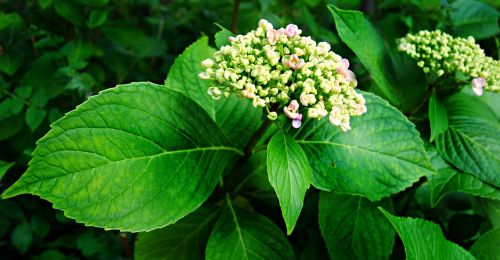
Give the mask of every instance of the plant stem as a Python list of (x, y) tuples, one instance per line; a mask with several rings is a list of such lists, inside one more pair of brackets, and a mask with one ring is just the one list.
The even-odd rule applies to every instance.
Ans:
[(237, 24), (237, 20), (239, 11), (240, 4), (240, 0), (236, 0), (235, 3), (233, 10), (231, 22), (231, 31), (234, 33), (236, 33)]

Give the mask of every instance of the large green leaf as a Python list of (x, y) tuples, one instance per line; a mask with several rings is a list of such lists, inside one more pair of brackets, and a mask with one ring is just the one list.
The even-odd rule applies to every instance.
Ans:
[(458, 94), (446, 99), (445, 106), (447, 109), (449, 120), (449, 129), (443, 134), (438, 136), (436, 140), (436, 147), (442, 157), (447, 161), (459, 169), (495, 186), (500, 187), (500, 148), (500, 124), (494, 112), (485, 104), (473, 97), (463, 94)]
[(423, 143), (413, 125), (398, 111), (381, 98), (369, 93), (364, 93), (368, 112), (362, 116), (350, 118), (352, 130), (345, 133), (333, 126), (326, 120), (307, 120), (296, 134), (296, 139), (310, 158), (310, 163), (313, 169), (312, 182), (318, 188), (356, 195), (361, 195), (373, 200), (378, 200), (403, 190), (411, 185), (421, 177), (435, 173), (423, 147)]
[(243, 210), (235, 208), (229, 203), (221, 216), (217, 222), (209, 238), (206, 253), (206, 260), (240, 259), (244, 260), (253, 259), (268, 259), (272, 260), (283, 259), (295, 259), (293, 249), (279, 228), (271, 221), (263, 216)]
[(362, 197), (343, 194), (325, 192), (321, 192), (319, 206), (319, 222), (322, 234), (324, 238), (331, 258), (334, 259), (387, 259), (391, 253), (394, 242), (394, 237), (395, 233), (391, 225), (381, 212), (377, 209), (377, 205), (383, 205), (387, 208), (393, 208), (389, 200), (384, 200), (376, 204)]
[(193, 102), (179, 93), (151, 83), (133, 83), (104, 91), (84, 103), (52, 125), (52, 129), (38, 142), (28, 169), (21, 179), (3, 194), (4, 199), (28, 192), (54, 203), (55, 208), (63, 210), (67, 216), (89, 225), (131, 231), (146, 231), (173, 223), (199, 207), (210, 195), (225, 168), (241, 152), (229, 146), (218, 128), (203, 110)]
[(201, 207), (196, 211), (172, 225), (153, 231), (140, 233), (135, 244), (135, 259), (173, 259), (180, 260), (203, 259), (205, 254), (206, 244), (214, 223), (219, 212), (218, 210)]
[(435, 91), (431, 96), (429, 100), (429, 106), (428, 111), (431, 131), (431, 135), (430, 140), (431, 142), (440, 134), (447, 130), (448, 126), (448, 119), (446, 109), (445, 107), (437, 97)]
[(383, 41), (373, 26), (364, 17), (362, 12), (356, 11), (348, 11), (342, 10), (330, 4), (328, 7), (333, 15), (338, 33), (340, 37), (353, 51), (371, 75), (377, 86), (380, 93), (392, 103), (396, 105), (400, 103), (393, 88), (386, 77), (384, 72), (386, 67), (386, 60), (387, 53)]
[(165, 82), (166, 86), (179, 92), (192, 99), (208, 112), (211, 117), (220, 127), (233, 146), (238, 147), (244, 146), (261, 123), (262, 113), (261, 109), (254, 108), (249, 99), (240, 99), (233, 95), (226, 98), (223, 97), (218, 100), (214, 100), (211, 96), (207, 94), (207, 89), (214, 83), (199, 78), (198, 74), (204, 70), (200, 64), (204, 59), (211, 58), (215, 50), (209, 46), (207, 37), (202, 37), (185, 50), (176, 60), (170, 70), (167, 78)]
[(491, 230), (486, 233), (479, 238), (473, 245), (470, 249), (470, 253), (474, 255), (478, 260), (498, 260), (500, 257), (500, 227), (495, 229)]
[(394, 216), (381, 208), (379, 208), (389, 220), (396, 230), (404, 244), (407, 260), (425, 260), (448, 259), (460, 260), (463, 259), (475, 259), (470, 253), (458, 245), (446, 240), (440, 228), (437, 224), (421, 219), (416, 219)]
[(469, 174), (460, 173), (446, 163), (439, 155), (435, 149), (429, 149), (428, 153), (433, 166), (437, 171), (436, 175), (429, 176), (429, 184), (431, 192), (430, 194), (431, 206), (437, 205), (442, 198), (446, 195), (453, 192), (464, 192), (480, 197), (500, 200), (500, 190), (492, 186)]
[(500, 28), (498, 24), (498, 20), (500, 17), (500, 12), (494, 8), (482, 2), (473, 0), (459, 0), (451, 4), (451, 9), (450, 18), (457, 35), (464, 37), (472, 36), (477, 39), (482, 39), (497, 35), (500, 31)]
[(282, 131), (278, 131), (271, 139), (267, 147), (267, 168), (269, 180), (275, 191), (279, 200), (281, 209), (287, 228), (287, 233), (291, 234), (296, 223), (302, 208), (305, 194), (310, 185), (311, 168), (306, 155), (300, 146), (295, 140)]

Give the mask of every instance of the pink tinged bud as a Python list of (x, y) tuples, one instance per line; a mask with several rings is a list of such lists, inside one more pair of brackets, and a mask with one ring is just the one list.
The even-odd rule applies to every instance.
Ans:
[(295, 113), (298, 109), (299, 108), (299, 104), (298, 104), (297, 100), (293, 100), (289, 103), (288, 108), (289, 110)]
[(341, 61), (343, 64), (346, 70), (347, 69), (348, 69), (350, 65), (350, 64), (348, 60), (344, 58), (344, 59), (341, 60)]
[(298, 114), (297, 118), (295, 119), (301, 121), (302, 119), (302, 114)]
[(472, 81), (472, 89), (474, 93), (478, 96), (482, 96), (483, 92), (483, 87), (487, 85), (487, 83), (485, 79), (481, 77), (477, 78), (474, 78)]
[(297, 70), (303, 67), (304, 63), (305, 63), (304, 60), (299, 58), (298, 55), (294, 54), (290, 56), (289, 60), (284, 60), (283, 63), (286, 67), (296, 70)]
[(283, 111), (284, 111), (285, 116), (288, 117), (288, 118), (293, 120), (297, 118), (298, 115), (299, 114), (291, 111), (290, 110), (288, 107), (284, 107)]
[(302, 123), (301, 120), (295, 119), (296, 120), (292, 120), (292, 127), (298, 129), (296, 128), (300, 128)]
[(287, 24), (285, 31), (285, 35), (289, 37), (293, 37), (298, 35), (300, 34), (299, 30), (297, 26), (293, 24), (289, 24), (288, 26)]
[(228, 39), (229, 42), (233, 42), (236, 41), (236, 38), (232, 36), (229, 36)]

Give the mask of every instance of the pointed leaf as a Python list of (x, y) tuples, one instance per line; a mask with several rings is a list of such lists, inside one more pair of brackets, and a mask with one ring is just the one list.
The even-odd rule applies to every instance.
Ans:
[(429, 109), (428, 109), (431, 132), (430, 142), (432, 142), (437, 136), (447, 130), (448, 126), (448, 119), (446, 109), (442, 103), (438, 99), (434, 91), (429, 100)]
[(175, 222), (200, 206), (210, 195), (225, 168), (241, 152), (228, 146), (222, 134), (206, 113), (193, 102), (175, 91), (150, 83), (134, 83), (106, 90), (85, 102), (53, 124), (48, 134), (39, 140), (26, 174), (3, 194), (4, 198), (26, 193), (37, 195), (53, 203), (55, 208), (63, 210), (67, 216), (89, 225), (131, 231), (143, 231), (158, 228)]
[(447, 99), (445, 103), (449, 119), (449, 129), (443, 134), (438, 136), (436, 140), (436, 147), (439, 153), (445, 160), (459, 169), (497, 187), (500, 187), (500, 159), (499, 155), (500, 153), (500, 124), (494, 112), (485, 104), (473, 97), (463, 94), (457, 94)]
[(233, 35), (235, 34), (222, 26), (218, 24), (216, 24), (221, 30), (215, 34), (215, 41), (217, 48), (220, 48), (225, 45), (229, 45), (230, 43), (228, 38)]
[(233, 259), (240, 259), (244, 260), (255, 259), (271, 259), (275, 260), (282, 259), (295, 259), (293, 249), (281, 231), (275, 224), (265, 217), (258, 214), (235, 208), (229, 204), (224, 211), (217, 222), (209, 238), (206, 253), (206, 260)]
[(486, 233), (479, 238), (473, 245), (470, 249), (470, 253), (475, 256), (479, 260), (497, 260), (500, 256), (500, 227), (495, 229), (491, 230)]
[(425, 260), (448, 259), (475, 259), (470, 253), (458, 245), (446, 240), (440, 228), (437, 224), (421, 219), (417, 219), (393, 216), (382, 208), (379, 208), (389, 220), (396, 230), (404, 244), (407, 260)]
[(374, 203), (362, 197), (335, 193), (321, 192), (319, 206), (319, 222), (323, 238), (324, 237), (331, 259), (387, 259), (391, 253), (394, 242), (394, 237), (395, 233), (390, 223), (381, 212), (377, 209), (377, 205), (383, 205), (387, 208), (393, 208), (389, 200), (384, 200), (379, 203)]
[(328, 7), (333, 16), (338, 33), (341, 39), (349, 46), (369, 72), (376, 84), (377, 88), (392, 104), (399, 105), (400, 102), (396, 96), (393, 88), (386, 77), (384, 72), (385, 64), (385, 60), (387, 53), (383, 41), (369, 21), (365, 19), (362, 12), (356, 11), (348, 11), (342, 10), (330, 4)]
[(282, 131), (278, 131), (271, 139), (267, 147), (267, 168), (269, 180), (275, 191), (279, 200), (281, 209), (287, 228), (287, 233), (291, 234), (296, 223), (303, 205), (305, 194), (310, 185), (310, 179), (311, 169), (306, 155), (300, 146), (294, 139), (287, 135)]
[(0, 160), (0, 181), (1, 181), (3, 177), (11, 167), (16, 163), (13, 162), (9, 162), (11, 163), (5, 162)]
[(31, 106), (26, 110), (25, 120), (27, 124), (31, 130), (32, 131), (36, 130), (40, 124), (41, 124), (47, 113), (45, 109), (36, 107), (35, 106)]
[(219, 210), (204, 208), (202, 207), (174, 224), (166, 227), (149, 232), (140, 233), (135, 244), (135, 259), (176, 259), (178, 260), (203, 259), (208, 238), (210, 233), (217, 218)]
[(500, 200), (500, 190), (492, 186), (469, 174), (460, 173), (445, 162), (439, 155), (435, 149), (429, 149), (428, 153), (432, 163), (437, 172), (438, 173), (429, 177), (429, 186), (431, 191), (430, 195), (431, 199), (431, 206), (436, 206), (443, 197), (452, 192), (463, 192), (485, 198)]
[(410, 186), (420, 178), (434, 173), (423, 147), (423, 143), (413, 125), (397, 110), (382, 99), (370, 93), (363, 93), (365, 98), (368, 111), (363, 116), (351, 118), (351, 130), (347, 132), (341, 132), (338, 128), (333, 126), (326, 120), (307, 120), (297, 133), (295, 139), (301, 145), (308, 156), (313, 169), (312, 180), (313, 185), (324, 190), (333, 190), (338, 192), (364, 196), (371, 200), (377, 200), (401, 191)]
[(207, 58), (211, 58), (215, 50), (208, 45), (208, 37), (202, 37), (185, 50), (176, 60), (171, 68), (165, 83), (166, 86), (179, 92), (192, 99), (200, 105), (220, 127), (233, 146), (242, 148), (249, 140), (261, 123), (262, 111), (254, 107), (249, 99), (239, 99), (234, 95), (216, 100), (206, 93), (212, 82), (198, 78), (198, 74), (204, 70), (200, 63)]

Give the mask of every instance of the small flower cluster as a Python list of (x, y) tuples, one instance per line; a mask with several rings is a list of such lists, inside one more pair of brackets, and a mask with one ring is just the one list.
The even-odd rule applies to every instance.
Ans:
[(483, 89), (491, 91), (500, 92), (500, 62), (485, 55), (484, 51), (480, 47), (475, 41), (473, 37), (463, 38), (451, 36), (438, 30), (434, 31), (428, 31), (424, 30), (414, 34), (409, 34), (399, 40), (399, 50), (405, 52), (417, 61), (418, 66), (422, 67), (425, 73), (433, 72), (440, 76), (446, 73), (451, 74), (459, 72), (472, 78), (471, 84), (474, 92), (478, 95), (482, 95)]
[(222, 95), (227, 96), (233, 93), (241, 97), (252, 99), (254, 107), (266, 108), (268, 119), (276, 120), (280, 111), (291, 120), (293, 128), (300, 128), (304, 116), (320, 119), (328, 116), (330, 123), (345, 131), (350, 129), (350, 117), (362, 115), (366, 110), (364, 97), (353, 89), (358, 85), (354, 73), (349, 70), (349, 62), (330, 50), (330, 45), (325, 42), (317, 43), (309, 37), (300, 37), (301, 31), (296, 25), (290, 24), (285, 28), (275, 29), (267, 20), (260, 20), (258, 28), (244, 35), (228, 38), (231, 44), (224, 46), (214, 54), (213, 58), (204, 60), (201, 65), (206, 69), (199, 74), (200, 78), (213, 81), (214, 85), (208, 89), (208, 94), (217, 100)]

